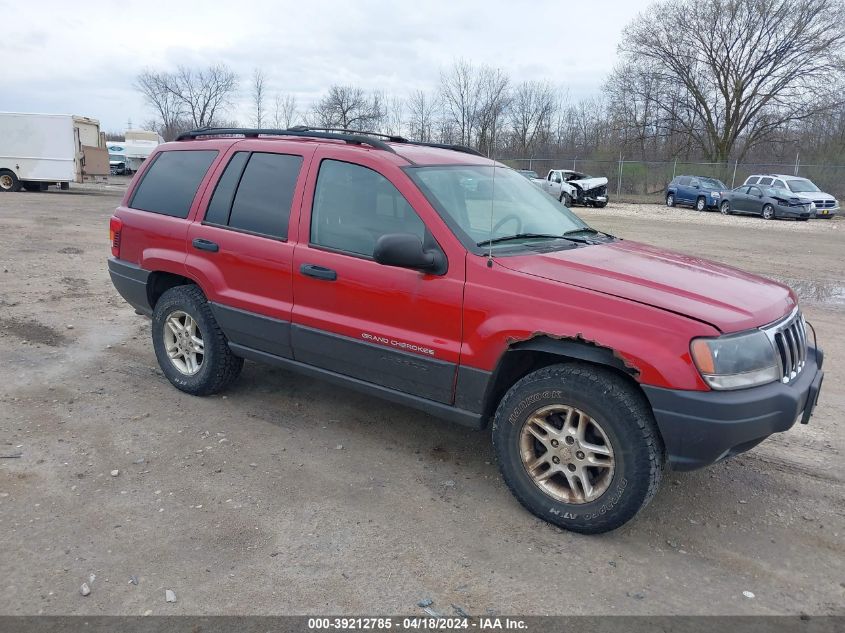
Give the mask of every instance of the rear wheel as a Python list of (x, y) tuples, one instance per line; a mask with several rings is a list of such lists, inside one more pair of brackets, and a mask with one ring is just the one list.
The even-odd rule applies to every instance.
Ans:
[(762, 218), (768, 220), (772, 220), (775, 216), (775, 211), (773, 205), (769, 204), (765, 204), (762, 210)]
[(15, 173), (7, 169), (0, 169), (0, 192), (15, 192), (19, 191), (22, 185), (21, 181), (18, 178)]
[(236, 356), (230, 350), (225, 336), (216, 321), (205, 297), (198, 287), (193, 285), (185, 285), (168, 289), (156, 303), (152, 321), (152, 337), (157, 360), (166, 377), (178, 389), (194, 395), (209, 395), (223, 390), (237, 378), (243, 366), (243, 359)]
[(706, 199), (703, 197), (699, 197), (696, 202), (695, 209), (700, 212), (706, 211)]
[(668, 193), (666, 197), (666, 205), (669, 207), (674, 207), (676, 203), (675, 197), (672, 193)]
[(665, 462), (663, 445), (650, 409), (643, 395), (622, 378), (603, 368), (584, 364), (560, 364), (537, 370), (518, 381), (504, 397), (495, 414), (492, 433), (495, 452), (505, 482), (519, 501), (536, 516), (568, 530), (585, 533), (600, 533), (615, 529), (630, 520), (647, 504), (657, 491)]
[(730, 215), (732, 212), (730, 202), (727, 200), (725, 200), (721, 202), (720, 207), (720, 212), (724, 215)]

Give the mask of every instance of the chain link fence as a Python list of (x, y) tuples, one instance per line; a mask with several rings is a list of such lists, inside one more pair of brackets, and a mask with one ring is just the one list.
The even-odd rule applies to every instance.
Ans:
[(521, 158), (499, 159), (505, 164), (516, 169), (534, 170), (543, 179), (550, 169), (569, 169), (595, 176), (608, 177), (608, 192), (619, 200), (660, 202), (663, 198), (666, 185), (677, 175), (712, 177), (721, 180), (730, 189), (742, 185), (749, 176), (757, 174), (773, 174), (796, 175), (810, 179), (822, 190), (835, 196), (840, 200), (845, 199), (845, 165), (802, 164), (796, 159), (796, 163), (719, 163), (668, 161), (614, 160), (583, 159), (578, 157), (557, 159), (537, 158)]

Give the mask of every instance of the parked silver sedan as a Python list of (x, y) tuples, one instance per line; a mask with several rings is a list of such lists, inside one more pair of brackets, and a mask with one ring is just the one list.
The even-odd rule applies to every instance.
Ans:
[(730, 191), (723, 192), (721, 196), (720, 209), (721, 213), (726, 215), (736, 213), (760, 215), (763, 219), (786, 218), (805, 220), (815, 216), (815, 208), (812, 202), (798, 197), (791, 191), (771, 187), (752, 185), (743, 185)]

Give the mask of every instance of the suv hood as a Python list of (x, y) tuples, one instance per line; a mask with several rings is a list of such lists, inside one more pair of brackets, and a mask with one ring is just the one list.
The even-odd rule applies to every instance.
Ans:
[(798, 303), (793, 291), (785, 285), (718, 263), (629, 241), (617, 241), (609, 243), (549, 253), (538, 253), (496, 258), (497, 263), (514, 271), (619, 297), (683, 315), (711, 325), (725, 333), (736, 332), (774, 322), (790, 312)]

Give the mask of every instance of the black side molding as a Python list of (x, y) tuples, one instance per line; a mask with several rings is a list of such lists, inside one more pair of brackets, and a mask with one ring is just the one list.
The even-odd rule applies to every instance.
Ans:
[(230, 342), (229, 347), (238, 356), (258, 362), (277, 366), (348, 388), (386, 400), (420, 410), (436, 417), (478, 430), (483, 428), (482, 415), (389, 388), (367, 382), (329, 370), (320, 368), (294, 360), (267, 353)]

